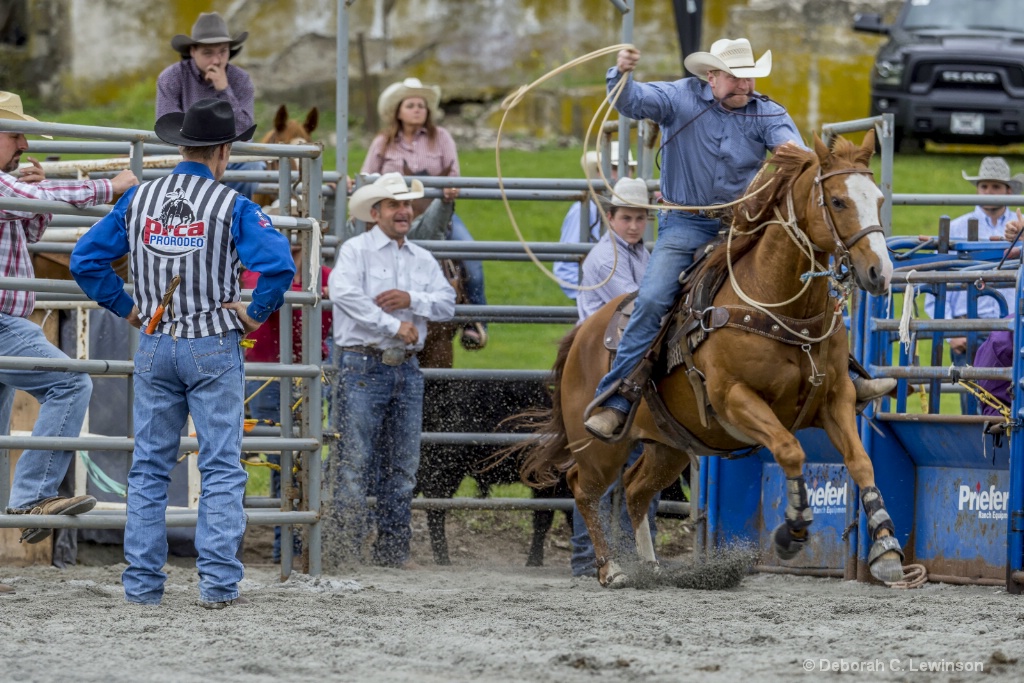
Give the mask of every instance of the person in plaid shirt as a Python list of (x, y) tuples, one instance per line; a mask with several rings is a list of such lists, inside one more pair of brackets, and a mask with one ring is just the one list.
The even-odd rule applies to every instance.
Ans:
[[(57, 370), (0, 369), (0, 434), (8, 435), (15, 390), (21, 389), (40, 402), (40, 411), (33, 430), (33, 437), (79, 437), (93, 384), (87, 374)], [(30, 165), (19, 171), (19, 160), (29, 146), (22, 132), (0, 131), (0, 199), (29, 199), (66, 202), (79, 208), (106, 203), (139, 181), (130, 170), (121, 171), (113, 180), (46, 181), (43, 170), (36, 160), (26, 157)], [(92, 496), (57, 497), (58, 487), (66, 474), (72, 459), (72, 451), (48, 449), (27, 449), (18, 461), (7, 507), (7, 514), (80, 514), (94, 508), (96, 501)], [(0, 355), (21, 357), (67, 359), (66, 355), (48, 341), (39, 325), (25, 319), (33, 312), (35, 300), (34, 292), (0, 290)], [(0, 273), (3, 277), (30, 278), (35, 276), (27, 244), (39, 242), (53, 215), (32, 210), (0, 208)], [(24, 113), (20, 97), (10, 92), (0, 92), (0, 120), (36, 121)], [(25, 542), (38, 543), (51, 535), (51, 529), (25, 528), (20, 539)]]

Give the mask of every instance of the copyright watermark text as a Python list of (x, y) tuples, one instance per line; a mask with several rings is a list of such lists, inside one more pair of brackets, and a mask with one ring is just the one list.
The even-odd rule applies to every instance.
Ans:
[(802, 669), (807, 672), (850, 672), (854, 673), (895, 672), (927, 673), (938, 672), (969, 672), (981, 673), (985, 672), (984, 663), (979, 661), (965, 661), (940, 659), (934, 660), (926, 660), (910, 658), (904, 659), (897, 658), (866, 660), (815, 658), (807, 658), (802, 661)]

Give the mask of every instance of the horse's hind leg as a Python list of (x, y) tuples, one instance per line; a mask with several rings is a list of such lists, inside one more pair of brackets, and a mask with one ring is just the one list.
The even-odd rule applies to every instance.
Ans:
[[(769, 449), (786, 475), (786, 489), (787, 503), (784, 522), (773, 531), (773, 540), (776, 552), (780, 559), (787, 560), (796, 556), (809, 539), (809, 528), (813, 521), (813, 514), (808, 502), (806, 484), (803, 474), (805, 454), (796, 437), (784, 427), (771, 409), (759, 395), (745, 385), (733, 384), (726, 391), (725, 400), (721, 402), (721, 412), (725, 419), (737, 427), (744, 433)], [(712, 402), (719, 409), (713, 397)]]
[(869, 537), (872, 541), (868, 562), (871, 574), (878, 580), (888, 582), (903, 580), (902, 564), (904, 556), (901, 546), (896, 538), (894, 525), (885, 507), (880, 491), (876, 488), (872, 464), (857, 433), (854, 408), (855, 392), (851, 381), (840, 381), (830, 399), (819, 413), (820, 422), (834, 445), (843, 454), (848, 473), (861, 489), (861, 499), (868, 522)]
[(528, 556), (526, 566), (531, 567), (538, 567), (543, 566), (544, 558), (544, 542), (553, 522), (555, 512), (551, 510), (536, 510), (533, 514), (533, 529), (531, 542)]

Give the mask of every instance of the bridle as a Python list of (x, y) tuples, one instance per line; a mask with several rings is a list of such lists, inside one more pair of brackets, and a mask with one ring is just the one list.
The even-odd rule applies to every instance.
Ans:
[(863, 238), (873, 233), (880, 233), (884, 235), (884, 230), (880, 225), (876, 224), (865, 227), (844, 241), (837, 231), (830, 209), (826, 206), (823, 180), (831, 177), (840, 175), (857, 174), (869, 175), (873, 178), (873, 172), (869, 169), (858, 169), (854, 168), (832, 171), (823, 174), (819, 165), (818, 173), (814, 180), (814, 184), (818, 192), (817, 206), (821, 207), (823, 218), (835, 246), (834, 254), (837, 261), (849, 266), (850, 262), (850, 249)]

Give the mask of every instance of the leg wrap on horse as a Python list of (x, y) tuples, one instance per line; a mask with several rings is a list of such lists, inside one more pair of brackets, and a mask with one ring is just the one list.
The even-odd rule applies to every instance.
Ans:
[(804, 477), (800, 476), (787, 478), (787, 505), (785, 513), (785, 523), (776, 528), (773, 535), (776, 552), (781, 559), (788, 560), (797, 555), (807, 541), (809, 535), (806, 531), (813, 521), (813, 513), (809, 505)]
[[(869, 566), (875, 562), (879, 557), (889, 551), (894, 551), (899, 554), (901, 562), (905, 557), (901, 547), (895, 536), (895, 527), (885, 507), (880, 491), (875, 487), (864, 487), (861, 492), (861, 498), (865, 514), (867, 518), (869, 535), (873, 542), (868, 558)], [(881, 537), (877, 536), (881, 530), (886, 530), (892, 535)]]

